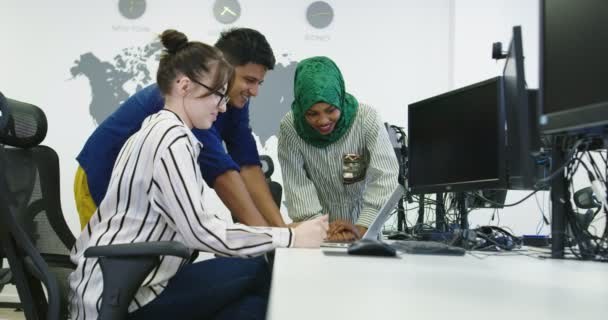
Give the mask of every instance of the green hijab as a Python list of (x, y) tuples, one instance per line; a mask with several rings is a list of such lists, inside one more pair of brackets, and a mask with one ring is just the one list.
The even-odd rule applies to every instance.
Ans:
[[(323, 148), (331, 144), (341, 138), (348, 130), (351, 126), (356, 116), (358, 107), (358, 102), (355, 97), (345, 91), (345, 85), (341, 72), (335, 63), (329, 58), (320, 56), (306, 59), (298, 63), (296, 70), (294, 82), (294, 101), (291, 108), (294, 120), (295, 129), (300, 137), (309, 144), (319, 148)], [(327, 135), (323, 135), (307, 123), (305, 117), (305, 112), (318, 102), (325, 102), (337, 108), (341, 111), (341, 115), (332, 132)]]

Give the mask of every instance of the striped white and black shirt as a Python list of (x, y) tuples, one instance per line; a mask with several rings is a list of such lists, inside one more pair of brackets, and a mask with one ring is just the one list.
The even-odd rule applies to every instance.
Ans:
[[(83, 253), (88, 247), (100, 245), (171, 240), (181, 242), (190, 248), (214, 253), (224, 256), (250, 257), (261, 254), (274, 248), (292, 246), (294, 241), (291, 230), (286, 228), (249, 227), (224, 220), (204, 209), (202, 195), (204, 183), (199, 166), (196, 161), (202, 146), (192, 133), (172, 111), (163, 110), (146, 118), (140, 130), (127, 140), (121, 150), (115, 163), (108, 190), (98, 209), (78, 239), (71, 253), (71, 259), (78, 267), (68, 278), (71, 290), (70, 307), (72, 319), (97, 319), (103, 287), (102, 274), (97, 258), (84, 258)], [(169, 280), (187, 261), (179, 257), (162, 257), (160, 265), (151, 272), (141, 286), (129, 308), (130, 313), (151, 301), (161, 293)]]
[[(278, 146), (278, 154), (283, 177), (288, 215), (296, 222), (314, 218), (324, 213), (328, 213), (331, 221), (339, 219), (367, 227), (373, 222), (381, 207), (388, 199), (398, 183), (398, 163), (387, 133), (376, 111), (368, 105), (360, 104), (356, 117), (349, 131), (337, 141), (324, 148), (318, 148), (306, 143), (297, 133), (294, 126), (292, 112), (288, 113), (281, 121)], [(367, 170), (364, 180), (346, 185), (343, 178), (343, 156), (349, 154), (363, 155), (367, 163)]]

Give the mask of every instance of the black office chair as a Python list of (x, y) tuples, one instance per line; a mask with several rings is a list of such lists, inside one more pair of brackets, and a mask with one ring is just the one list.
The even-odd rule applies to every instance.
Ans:
[(278, 182), (270, 180), (274, 170), (274, 166), (273, 161), (271, 157), (266, 155), (260, 156), (260, 160), (262, 164), (262, 170), (264, 174), (272, 195), (273, 199), (280, 209), (282, 197), (282, 186)]
[[(10, 99), (5, 99), (10, 115), (0, 128), (0, 239), (27, 319), (66, 319), (68, 315), (68, 275), (76, 268), (69, 259), (69, 251), (74, 244), (75, 240), (64, 219), (60, 204), (59, 183), (59, 163), (57, 155), (51, 148), (39, 145), (45, 137), (47, 129), (46, 118), (43, 112), (35, 106)], [(158, 242), (154, 243), (122, 244), (89, 248), (85, 253), (86, 258), (99, 258), (104, 280), (104, 288), (99, 319), (125, 319), (128, 314), (128, 306), (141, 283), (160, 260), (160, 256), (167, 255), (189, 258), (189, 252), (182, 244), (173, 242)]]

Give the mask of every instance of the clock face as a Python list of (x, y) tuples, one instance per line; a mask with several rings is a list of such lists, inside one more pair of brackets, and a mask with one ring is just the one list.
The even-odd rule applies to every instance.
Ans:
[(136, 19), (140, 17), (145, 13), (146, 7), (146, 0), (119, 0), (119, 10), (122, 15), (126, 18), (131, 20)]
[(241, 8), (239, 2), (236, 0), (216, 0), (213, 9), (214, 16), (217, 21), (224, 24), (229, 24), (234, 22), (240, 17), (241, 13)]
[(327, 3), (323, 1), (318, 1), (309, 5), (306, 14), (306, 18), (310, 25), (318, 29), (324, 28), (330, 25), (333, 20), (334, 15), (333, 8)]

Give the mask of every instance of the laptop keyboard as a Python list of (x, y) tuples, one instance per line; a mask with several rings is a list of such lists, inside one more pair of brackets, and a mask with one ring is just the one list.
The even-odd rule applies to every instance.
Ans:
[(352, 241), (346, 242), (348, 241), (325, 241), (321, 243), (321, 247), (330, 248), (347, 248), (353, 243)]
[(418, 254), (445, 255), (451, 255), (460, 256), (464, 255), (466, 251), (462, 248), (448, 245), (443, 243), (426, 241), (397, 240), (389, 245), (401, 253)]

